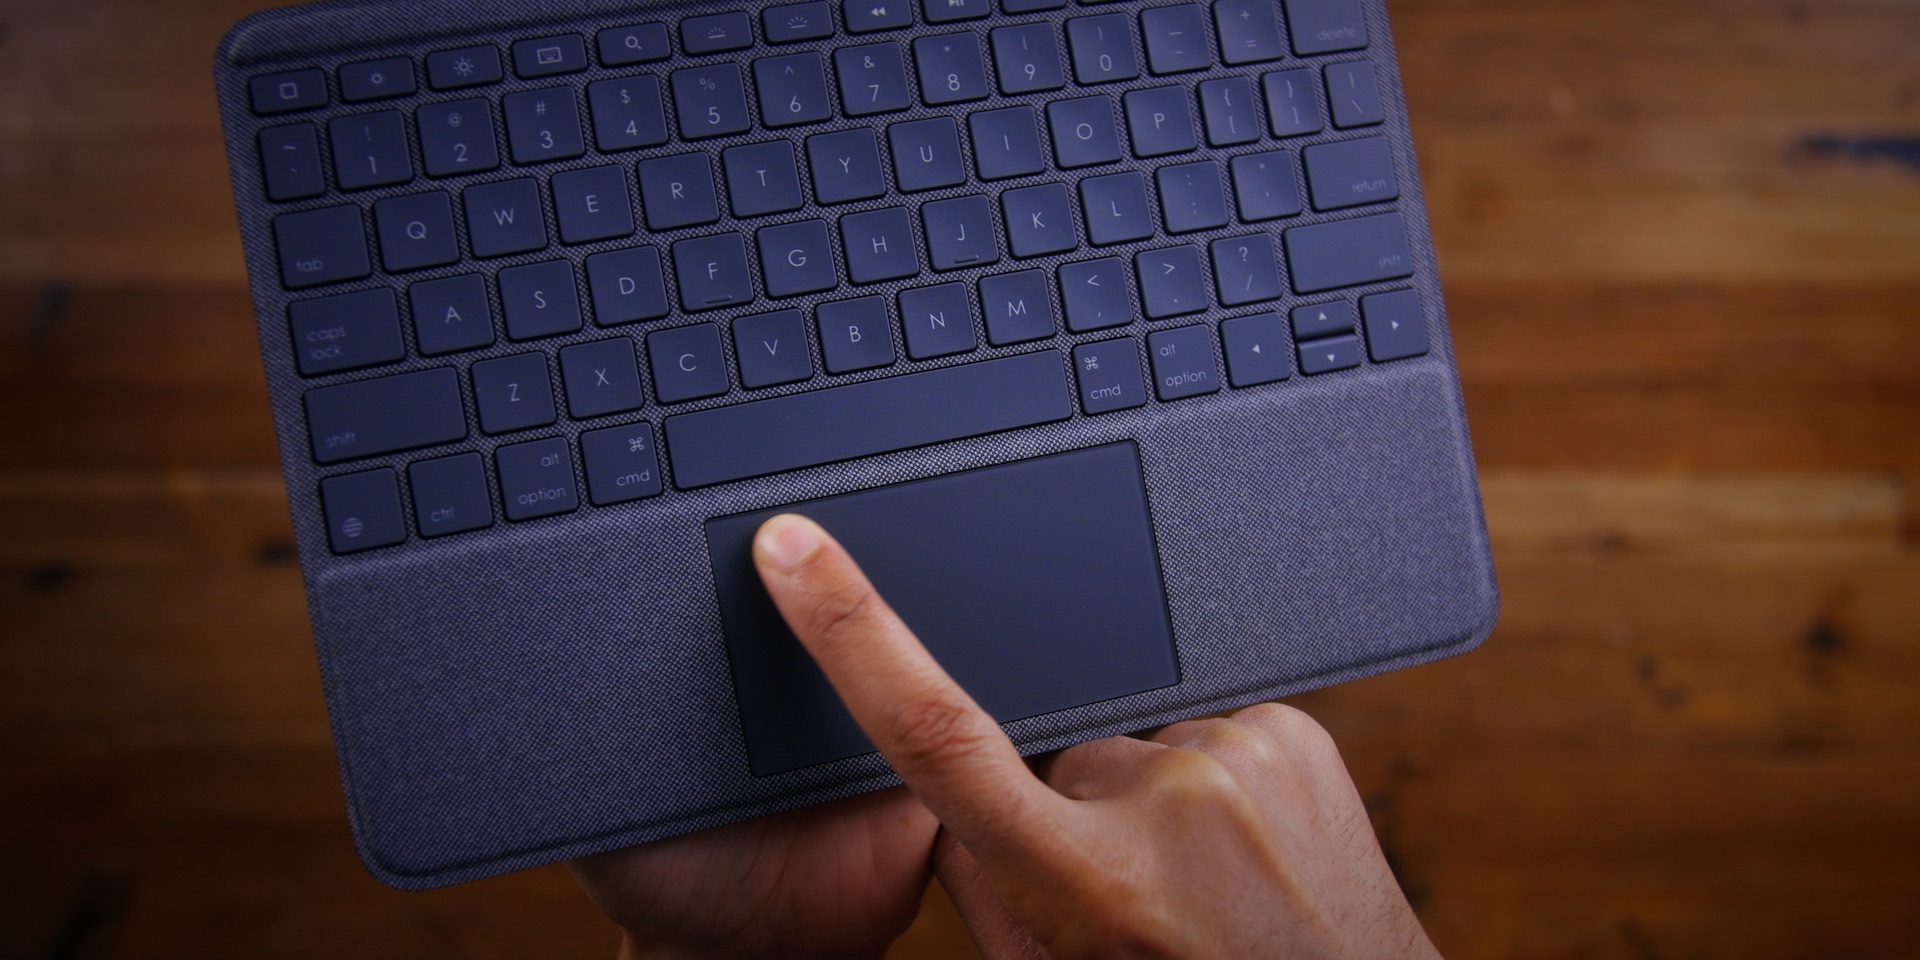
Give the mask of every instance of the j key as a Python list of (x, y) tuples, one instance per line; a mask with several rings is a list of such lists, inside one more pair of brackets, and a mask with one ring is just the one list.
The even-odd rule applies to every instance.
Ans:
[(775, 141), (728, 149), (722, 156), (732, 210), (736, 217), (749, 217), (799, 209), (804, 203), (793, 145), (789, 140)]
[(648, 227), (656, 231), (715, 222), (721, 217), (709, 156), (704, 153), (688, 153), (645, 160), (638, 165), (638, 175)]
[(498, 168), (499, 159), (491, 105), (484, 98), (421, 106), (417, 112), (421, 147), (426, 173), (434, 178), (489, 171)]
[(475, 257), (494, 257), (540, 249), (548, 244), (537, 182), (528, 178), (473, 186), (466, 189), (463, 194), (470, 244)]
[(1143, 406), (1146, 401), (1137, 341), (1130, 337), (1082, 345), (1075, 348), (1073, 365), (1078, 379), (1081, 402), (1086, 414), (1093, 415)]
[(1089, 240), (1096, 245), (1108, 245), (1147, 238), (1154, 233), (1145, 181), (1139, 172), (1129, 172), (1086, 179), (1080, 183), (1084, 214)]
[(605, 506), (658, 495), (663, 489), (653, 432), (650, 424), (642, 422), (583, 434), (580, 439), (590, 499), (595, 505)]
[(996, 347), (1046, 338), (1055, 334), (1058, 324), (1046, 274), (1043, 270), (1033, 269), (1015, 273), (984, 277), (979, 281), (979, 295), (986, 322), (988, 340)]
[(470, 370), (482, 432), (493, 435), (551, 425), (557, 420), (549, 366), (546, 356), (540, 353), (526, 353), (475, 363)]
[(1186, 88), (1169, 86), (1132, 91), (1125, 95), (1124, 101), (1134, 154), (1144, 158), (1191, 151), (1198, 146)]
[(1166, 249), (1145, 251), (1135, 256), (1144, 314), (1152, 320), (1194, 313), (1206, 309), (1208, 305), (1200, 248), (1191, 244)]
[(1240, 64), (1280, 59), (1285, 53), (1285, 47), (1281, 39), (1273, 0), (1217, 0), (1214, 10), (1223, 59), (1229, 64)]
[(331, 549), (337, 554), (345, 555), (401, 543), (408, 538), (402, 511), (397, 472), (390, 469), (379, 469), (346, 476), (328, 478), (321, 483), (320, 490)]
[(1308, 147), (1303, 154), (1309, 186), (1316, 210), (1330, 210), (1394, 200), (1399, 196), (1390, 143), (1383, 137), (1369, 137), (1363, 139)]
[(699, 311), (748, 303), (756, 298), (749, 273), (744, 238), (738, 233), (728, 233), (682, 241), (673, 244), (673, 255), (683, 308), (689, 311)]
[(1156, 392), (1160, 400), (1169, 401), (1214, 393), (1221, 388), (1211, 335), (1207, 327), (1197, 325), (1155, 332), (1149, 336), (1148, 351), (1154, 377)]
[(777, 298), (834, 289), (839, 283), (833, 258), (828, 226), (820, 219), (763, 228), (756, 234), (768, 296)]
[(888, 366), (895, 362), (894, 342), (890, 331), (885, 298), (878, 296), (870, 296), (857, 299), (822, 304), (815, 313), (824, 362), (828, 372), (837, 375)]
[(1204, 10), (1195, 3), (1181, 6), (1151, 8), (1142, 12), (1141, 18), (1147, 51), (1149, 69), (1157, 75), (1204, 69), (1212, 65), (1211, 51), (1208, 44)]
[(503, 506), (508, 520), (516, 522), (567, 513), (578, 508), (579, 497), (572, 459), (567, 441), (560, 437), (499, 448), (495, 455)]
[(977, 171), (982, 179), (1000, 179), (1041, 173), (1045, 168), (1045, 160), (1039, 134), (1036, 114), (1032, 107), (1020, 106), (972, 114), (969, 118)]
[(992, 12), (992, 0), (922, 0), (924, 16), (929, 23), (941, 23), (984, 18)]
[(999, 85), (1004, 93), (1009, 95), (1059, 89), (1066, 83), (1054, 28), (1050, 23), (1040, 22), (996, 29), (990, 34)]
[(927, 203), (922, 210), (930, 263), (937, 272), (991, 264), (999, 260), (998, 245), (992, 226), (991, 202), (987, 197), (975, 195)]
[(560, 363), (570, 417), (584, 419), (637, 409), (644, 404), (633, 340), (626, 336), (568, 347), (560, 352)]
[(1372, 61), (1362, 60), (1353, 62), (1328, 65), (1325, 72), (1328, 95), (1335, 127), (1350, 128), (1379, 124), (1385, 120)]
[(1221, 227), (1230, 222), (1218, 164), (1210, 160), (1164, 167), (1156, 175), (1161, 201), (1163, 221), (1169, 233), (1182, 233)]
[(296, 363), (303, 376), (315, 376), (396, 362), (405, 356), (396, 297), (391, 289), (380, 289), (293, 303), (288, 312)]
[(1253, 142), (1262, 136), (1258, 111), (1251, 82), (1242, 76), (1203, 82), (1199, 87), (1207, 138), (1210, 144), (1217, 147)]
[(710, 322), (651, 333), (646, 340), (656, 392), (662, 403), (674, 403), (720, 395), (727, 392), (730, 385), (718, 327)]
[(1126, 281), (1127, 269), (1123, 261), (1117, 258), (1111, 257), (1092, 261), (1064, 264), (1058, 271), (1068, 330), (1077, 333), (1122, 325), (1133, 320), (1133, 308)]
[(283, 285), (290, 290), (367, 277), (372, 271), (363, 218), (359, 207), (349, 205), (283, 215), (275, 218), (274, 227)]
[(1291, 374), (1285, 322), (1278, 314), (1266, 313), (1224, 321), (1221, 330), (1230, 383), (1238, 389), (1287, 379)]
[(908, 27), (914, 22), (909, 0), (841, 0), (843, 19), (849, 32), (857, 34)]
[(1303, 210), (1295, 173), (1295, 164), (1291, 152), (1282, 150), (1236, 157), (1231, 163), (1236, 199), (1241, 220), (1253, 222), (1300, 214)]
[(824, 205), (883, 196), (887, 189), (874, 130), (867, 128), (856, 129), (810, 137), (806, 142), (816, 199)]
[[(902, 48), (896, 43), (887, 42), (840, 49), (835, 52), (835, 62), (844, 109), (851, 117), (904, 110), (912, 105), (912, 93), (906, 78)], [(886, 0), (891, 4), (905, 5), (906, 0)]]
[(633, 207), (624, 170), (617, 166), (601, 166), (556, 174), (550, 182), (561, 240), (568, 245), (630, 236), (635, 230)]
[(1266, 74), (1262, 79), (1267, 102), (1269, 120), (1275, 137), (1296, 136), (1320, 131), (1323, 127), (1319, 102), (1315, 89), (1312, 70), (1302, 68)]
[(672, 55), (669, 29), (662, 23), (646, 23), (633, 26), (601, 30), (596, 38), (602, 64), (610, 67), (662, 60)]
[(1368, 44), (1367, 27), (1359, 0), (1284, 0), (1294, 51), (1302, 56), (1363, 48)]
[(584, 326), (572, 264), (567, 261), (555, 260), (502, 270), (498, 276), (498, 285), (509, 339), (520, 341), (575, 332)]
[(962, 283), (949, 283), (904, 291), (899, 295), (900, 316), (908, 355), (916, 361), (969, 352), (977, 347), (972, 308), (966, 285)]
[(737, 66), (732, 64), (717, 65), (674, 71), (672, 81), (681, 133), (689, 140), (744, 132), (751, 126), (741, 74)]
[(492, 44), (431, 53), (427, 59), (427, 76), (429, 86), (436, 90), (449, 90), (500, 82), (504, 76), (501, 56), (498, 48)]
[(485, 279), (476, 273), (439, 280), (416, 283), (409, 290), (417, 345), (422, 355), (433, 356), (490, 346), (496, 341), (493, 313)]
[(753, 42), (751, 20), (745, 12), (730, 13), (688, 18), (681, 25), (682, 44), (687, 53), (696, 55), (741, 49), (751, 46)]
[(516, 74), (523, 79), (534, 79), (584, 71), (588, 65), (584, 38), (576, 33), (520, 41), (513, 44), (512, 51)]
[(344, 65), (339, 69), (338, 76), (343, 100), (350, 103), (359, 103), (410, 95), (416, 92), (417, 86), (412, 60), (406, 57), (396, 57)]
[(833, 115), (824, 73), (824, 61), (819, 53), (803, 53), (789, 56), (757, 60), (754, 65), (755, 79), (764, 125), (775, 128), (824, 121)]
[(1130, 79), (1138, 76), (1139, 68), (1135, 55), (1131, 21), (1125, 14), (1109, 14), (1100, 16), (1076, 18), (1067, 21), (1067, 35), (1077, 81), (1083, 85)]
[(1051, 102), (1048, 107), (1048, 115), (1057, 161), (1062, 168), (1074, 168), (1118, 161), (1122, 155), (1111, 99), (1105, 95)]
[(616, 151), (665, 144), (669, 137), (659, 82), (651, 74), (598, 82), (588, 86), (588, 96), (598, 148), (603, 151)]
[(902, 191), (917, 191), (962, 184), (967, 180), (957, 126), (950, 117), (938, 117), (932, 119), (895, 124), (889, 127), (889, 137), (894, 164), (896, 181)]
[(1411, 289), (1364, 297), (1361, 303), (1370, 355), (1375, 362), (1383, 362), (1423, 355), (1429, 350), (1426, 326), (1418, 293)]
[(1294, 290), (1303, 294), (1411, 276), (1413, 267), (1404, 219), (1398, 211), (1350, 220), (1290, 229), (1286, 234), (1286, 245)]
[(315, 461), (322, 465), (458, 441), (468, 434), (458, 375), (449, 367), (429, 370), (311, 390), (305, 396), (310, 445)]
[(834, 26), (829, 4), (825, 2), (808, 2), (769, 7), (762, 12), (763, 32), (768, 42), (778, 44), (831, 36)]
[(858, 285), (917, 275), (921, 271), (908, 212), (905, 208), (893, 207), (843, 217), (841, 221), (842, 240), (851, 279)]
[(1066, 184), (1048, 183), (1035, 186), (1005, 191), (1002, 195), (1003, 210), (1010, 247), (1015, 257), (1026, 258), (1073, 250), (1079, 245), (1073, 222), (1070, 196)]
[(439, 190), (427, 193), (384, 199), (374, 204), (374, 215), (384, 268), (390, 272), (401, 272), (454, 263), (460, 258), (460, 252), (455, 234), (451, 202), (447, 194)]
[(395, 110), (335, 119), (329, 123), (336, 181), (343, 190), (353, 190), (404, 183), (413, 178), (413, 169), (403, 115)]
[(574, 158), (583, 155), (586, 149), (574, 93), (570, 87), (555, 87), (512, 94), (504, 98), (503, 105), (511, 153), (514, 163), (523, 165)]
[(1249, 236), (1215, 241), (1211, 246), (1218, 294), (1222, 305), (1233, 306), (1276, 299), (1282, 294), (1277, 255), (1270, 235), (1262, 233)]
[(978, 39), (971, 32), (925, 37), (915, 41), (914, 48), (922, 98), (928, 105), (934, 105), (984, 99), (989, 92), (983, 60)]
[(1340, 336), (1298, 345), (1298, 353), (1302, 372), (1308, 375), (1317, 375), (1359, 366), (1362, 361), (1362, 348), (1359, 338), (1354, 336)]
[(269, 116), (321, 107), (329, 102), (325, 73), (316, 69), (305, 70), (255, 77), (250, 82), (250, 97), (255, 114)]
[(287, 201), (319, 196), (326, 191), (326, 179), (321, 164), (317, 130), (309, 123), (263, 129), (258, 136), (266, 194), (272, 201)]
[(479, 454), (468, 453), (413, 464), (408, 471), (417, 526), (423, 536), (431, 538), (490, 527), (494, 522), (492, 499), (486, 480), (484, 463)]
[(593, 256), (587, 260), (587, 269), (596, 322), (602, 326), (612, 326), (665, 317), (670, 311), (659, 253), (654, 247), (640, 247)]
[(750, 390), (810, 379), (815, 374), (812, 357), (808, 348), (804, 317), (799, 309), (739, 318), (732, 323), (736, 355), (740, 366), (742, 385)]

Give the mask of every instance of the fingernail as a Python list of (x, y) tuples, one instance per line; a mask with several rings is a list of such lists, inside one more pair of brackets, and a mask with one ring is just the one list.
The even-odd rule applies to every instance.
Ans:
[(757, 547), (766, 563), (776, 569), (790, 569), (804, 560), (819, 547), (822, 541), (821, 529), (811, 521), (795, 515), (782, 515), (771, 520), (763, 526), (757, 538)]

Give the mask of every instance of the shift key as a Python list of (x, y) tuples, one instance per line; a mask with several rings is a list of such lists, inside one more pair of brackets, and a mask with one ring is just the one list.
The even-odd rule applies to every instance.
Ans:
[(452, 368), (436, 369), (316, 389), (306, 393), (305, 401), (312, 454), (317, 463), (328, 464), (453, 442), (465, 438), (468, 434), (458, 376)]
[(1286, 252), (1295, 291), (1304, 294), (1412, 276), (1413, 268), (1404, 217), (1397, 212), (1291, 229), (1285, 233)]

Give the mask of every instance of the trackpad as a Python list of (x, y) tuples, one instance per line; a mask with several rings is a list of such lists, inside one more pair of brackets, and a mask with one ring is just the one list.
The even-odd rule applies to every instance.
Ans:
[(708, 521), (706, 531), (752, 774), (765, 776), (871, 752), (873, 747), (845, 711), (826, 679), (783, 623), (753, 568), (750, 543), (761, 524), (780, 513), (806, 514), (847, 546), (885, 598), (960, 684), (998, 720), (1007, 722), (1173, 685), (1178, 676), (1161, 575), (1151, 533), (1137, 447), (1126, 442)]

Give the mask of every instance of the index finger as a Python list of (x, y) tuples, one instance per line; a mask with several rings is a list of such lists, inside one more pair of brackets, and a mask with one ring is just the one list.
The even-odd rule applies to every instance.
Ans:
[(944, 825), (985, 860), (998, 859), (997, 853), (1022, 853), (1056, 832), (1051, 828), (1063, 799), (1034, 776), (996, 722), (951, 678), (876, 591), (846, 550), (818, 525), (803, 517), (787, 514), (767, 521), (754, 541), (754, 560), (773, 600), (796, 636), (817, 662), (857, 723), (885, 756), (899, 776)]

